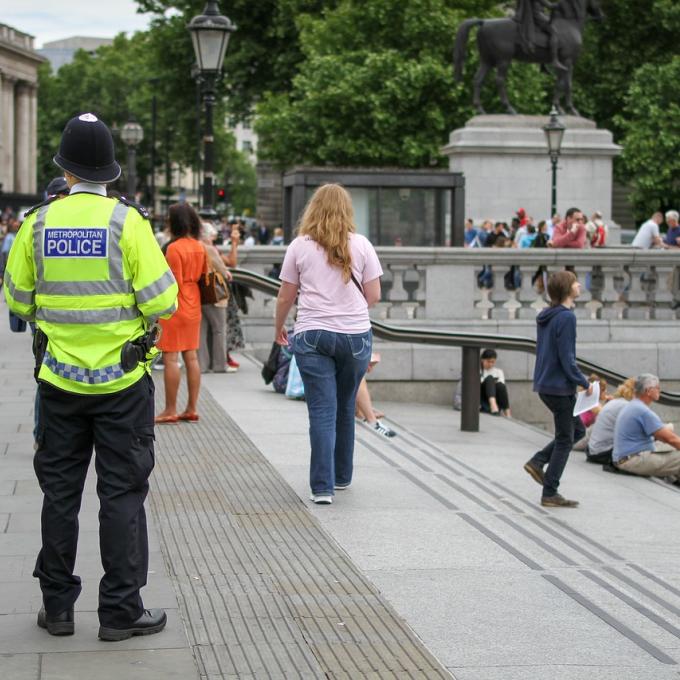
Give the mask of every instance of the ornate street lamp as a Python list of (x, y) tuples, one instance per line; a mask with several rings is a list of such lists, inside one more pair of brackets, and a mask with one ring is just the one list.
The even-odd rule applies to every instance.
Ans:
[(202, 82), (202, 91), (205, 110), (204, 159), (203, 200), (201, 215), (209, 219), (214, 218), (216, 214), (213, 207), (213, 180), (214, 166), (213, 143), (213, 110), (215, 102), (215, 84), (222, 67), (230, 35), (236, 28), (226, 16), (220, 15), (217, 1), (208, 1), (202, 15), (195, 16), (188, 25), (192, 38), (196, 61)]
[(543, 128), (546, 137), (552, 169), (551, 215), (551, 217), (557, 213), (557, 164), (561, 149), (564, 134), (566, 129), (559, 119), (557, 109), (553, 106), (550, 115), (550, 120)]
[(120, 138), (127, 147), (127, 193), (129, 199), (134, 200), (136, 188), (136, 147), (143, 139), (143, 129), (139, 123), (131, 116), (128, 122), (122, 128), (120, 132)]

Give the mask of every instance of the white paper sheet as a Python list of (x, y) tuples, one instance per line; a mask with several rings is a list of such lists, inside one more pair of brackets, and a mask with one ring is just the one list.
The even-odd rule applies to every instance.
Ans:
[(574, 417), (582, 413), (589, 411), (599, 404), (600, 388), (599, 382), (591, 383), (593, 389), (591, 395), (588, 397), (586, 391), (577, 392), (577, 397), (573, 413)]

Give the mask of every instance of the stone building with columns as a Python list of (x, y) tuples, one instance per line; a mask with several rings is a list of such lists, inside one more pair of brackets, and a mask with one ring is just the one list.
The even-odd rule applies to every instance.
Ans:
[(34, 203), (37, 192), (37, 97), (38, 67), (46, 59), (35, 51), (32, 36), (6, 25), (0, 24), (0, 181), (1, 185), (0, 203), (17, 206)]

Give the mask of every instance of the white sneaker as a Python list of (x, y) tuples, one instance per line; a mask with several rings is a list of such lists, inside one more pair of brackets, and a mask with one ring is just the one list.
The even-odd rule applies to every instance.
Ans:
[(380, 422), (381, 421), (377, 421), (373, 426), (374, 430), (378, 433), (385, 437), (390, 438), (395, 437), (397, 433), (393, 430)]
[(309, 499), (316, 504), (326, 504), (330, 505), (333, 501), (332, 495), (328, 494), (312, 494)]
[(350, 483), (346, 483), (348, 484), (335, 484), (334, 487), (335, 490), (343, 490), (347, 489), (350, 485)]

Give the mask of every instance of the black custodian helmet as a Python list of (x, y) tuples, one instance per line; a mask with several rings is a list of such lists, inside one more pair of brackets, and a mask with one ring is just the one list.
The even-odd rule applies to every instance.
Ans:
[(109, 183), (114, 181), (121, 175), (121, 168), (115, 160), (113, 139), (109, 128), (92, 113), (85, 113), (71, 119), (67, 124), (62, 135), (59, 151), (53, 160), (58, 167), (82, 180), (97, 183)]

